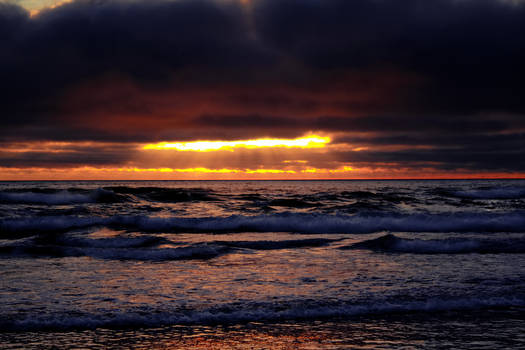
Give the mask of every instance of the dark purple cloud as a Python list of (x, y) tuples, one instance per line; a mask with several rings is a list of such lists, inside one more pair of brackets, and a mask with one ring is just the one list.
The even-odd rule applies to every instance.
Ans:
[[(341, 132), (339, 142), (372, 146), (403, 146), (404, 151), (342, 152), (333, 156), (339, 160), (367, 163), (394, 162), (412, 164), (438, 162), (444, 168), (465, 167), (476, 170), (524, 171), (523, 163), (512, 159), (525, 159), (522, 137), (525, 129), (525, 3), (512, 4), (497, 0), (414, 0), (398, 1), (374, 0), (254, 0), (249, 7), (234, 1), (193, 0), (165, 1), (109, 1), (75, 1), (32, 17), (19, 6), (0, 3), (0, 91), (1, 121), (0, 142), (43, 140), (71, 141), (138, 142), (202, 139), (236, 139), (266, 136), (295, 137), (309, 131)], [(1, 154), (0, 166), (20, 166), (24, 164), (109, 164), (113, 158), (124, 164), (131, 158), (131, 150), (96, 150), (70, 154)], [(413, 147), (430, 146), (424, 150)]]

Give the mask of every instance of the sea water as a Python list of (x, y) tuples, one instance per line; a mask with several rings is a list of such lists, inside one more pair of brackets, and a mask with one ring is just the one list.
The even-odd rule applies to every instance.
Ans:
[(525, 348), (525, 181), (510, 180), (414, 181), (264, 181), (0, 182), (0, 348), (231, 348), (513, 348)]

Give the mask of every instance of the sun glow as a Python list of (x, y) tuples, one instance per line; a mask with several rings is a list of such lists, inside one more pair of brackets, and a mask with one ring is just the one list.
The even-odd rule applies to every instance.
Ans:
[(287, 173), (292, 174), (298, 173), (294, 170), (278, 169), (266, 169), (262, 168), (258, 169), (231, 169), (227, 168), (217, 169), (211, 169), (202, 167), (192, 168), (134, 168), (124, 168), (112, 169), (113, 171), (126, 172), (150, 172), (173, 173), (187, 173), (204, 174), (208, 173), (223, 174), (283, 174)]
[(236, 148), (254, 149), (261, 148), (323, 148), (331, 141), (331, 137), (324, 137), (316, 135), (310, 135), (305, 137), (293, 139), (261, 139), (237, 141), (206, 141), (184, 142), (176, 142), (172, 143), (166, 142), (162, 142), (154, 144), (148, 144), (143, 147), (144, 150), (173, 150), (182, 151), (205, 152), (225, 150), (228, 151), (232, 151)]
[(34, 17), (43, 11), (46, 10), (54, 9), (65, 4), (72, 2), (74, 0), (52, 0), (54, 1), (48, 0), (44, 1), (40, 0), (36, 1), (27, 1), (27, 0), (20, 3), (31, 11), (29, 16)]

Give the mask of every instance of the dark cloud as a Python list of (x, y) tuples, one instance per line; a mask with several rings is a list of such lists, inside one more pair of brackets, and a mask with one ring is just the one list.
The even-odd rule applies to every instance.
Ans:
[[(287, 117), (253, 115), (244, 117), (236, 116), (206, 116), (198, 119), (207, 128), (224, 126), (231, 129), (242, 128), (253, 119), (253, 125), (263, 130), (273, 130), (277, 124), (283, 129), (304, 132), (321, 129), (334, 132), (344, 132), (332, 141), (336, 144), (346, 144), (353, 148), (370, 147), (370, 150), (361, 151), (335, 152), (332, 159), (340, 162), (370, 166), (376, 163), (394, 163), (409, 167), (416, 167), (430, 166), (446, 170), (461, 168), (472, 170), (513, 171), (524, 171), (525, 167), (523, 150), (525, 150), (525, 117), (518, 115), (495, 116), (491, 115), (443, 116), (439, 118), (426, 116), (419, 117), (411, 116), (367, 116), (347, 118), (339, 117), (321, 117), (303, 121)], [(307, 157), (303, 158), (312, 160), (312, 165), (320, 167), (320, 157)]]
[(523, 153), (517, 150), (511, 151), (498, 151), (496, 150), (480, 152), (472, 149), (441, 149), (429, 150), (416, 149), (397, 151), (346, 152), (339, 153), (337, 157), (338, 161), (345, 162), (350, 162), (358, 166), (380, 164), (396, 164), (400, 167), (415, 168), (434, 168), (449, 171), (453, 171), (459, 169), (466, 169), (472, 171), (519, 172), (525, 171), (525, 161), (523, 161)]
[[(374, 132), (390, 134), (400, 133), (406, 135), (414, 134), (424, 137), (435, 134), (474, 135), (481, 133), (494, 133), (521, 128), (525, 128), (525, 117), (521, 115), (496, 116), (492, 115), (391, 115), (378, 116), (374, 115), (340, 117), (330, 116), (324, 116), (312, 118), (296, 118), (285, 116), (264, 116), (257, 114), (253, 115), (206, 115), (198, 118), (194, 121), (205, 128), (210, 127), (234, 129), (252, 127), (262, 129), (272, 130), (276, 128), (297, 130), (300, 134), (310, 130), (320, 130), (332, 132)], [(346, 142), (346, 138), (342, 137), (335, 141)], [(373, 137), (362, 140), (374, 142)]]
[(204, 115), (196, 118), (195, 122), (205, 127), (209, 127), (231, 128), (235, 129), (240, 128), (254, 128), (273, 129), (277, 126), (280, 128), (287, 128), (285, 129), (301, 127), (301, 125), (298, 125), (298, 121), (290, 117), (270, 116), (265, 116), (258, 114), (253, 114), (251, 115)]
[(257, 0), (256, 16), (259, 32), (266, 42), (293, 56), (300, 61), (321, 69), (338, 69), (342, 67), (364, 69), (382, 65), (391, 65), (418, 73), (429, 78), (429, 83), (425, 90), (415, 96), (420, 110), (440, 111), (471, 112), (482, 110), (501, 110), (519, 112), (525, 111), (525, 104), (522, 97), (525, 92), (521, 79), (525, 74), (525, 41), (521, 39), (525, 33), (525, 5), (521, 3), (515, 5), (495, 0), (464, 1), (442, 0), (421, 1), (343, 0), (320, 1), (312, 0)]
[(29, 144), (31, 147), (27, 148), (28, 144), (23, 142), (21, 143), (0, 143), (0, 166), (5, 167), (43, 167), (60, 168), (90, 166), (105, 166), (124, 165), (132, 161), (137, 156), (137, 146), (132, 144), (100, 143), (90, 143), (86, 144), (78, 143), (68, 143), (64, 144), (50, 143), (43, 143)]
[(35, 112), (44, 118), (51, 118), (57, 111), (52, 108), (57, 98), (67, 89), (104, 74), (119, 74), (130, 77), (136, 82), (149, 88), (158, 87), (170, 81), (174, 72), (188, 66), (205, 72), (230, 68), (241, 69), (264, 64), (267, 58), (249, 37), (242, 8), (237, 5), (204, 0), (154, 1), (78, 1), (44, 12), (29, 20), (29, 14), (16, 6), (3, 4), (0, 8), (0, 37), (7, 38), (2, 44), (3, 53), (0, 57), (0, 77), (4, 88), (0, 97), (0, 103), (7, 109), (4, 118), (13, 123), (33, 122)]
[(62, 152), (58, 153), (42, 151), (38, 151), (17, 153), (0, 152), (0, 163), (2, 167), (15, 168), (33, 167), (54, 168), (63, 168), (89, 166), (121, 166), (131, 159), (132, 153), (127, 153), (115, 152), (105, 149), (94, 151), (87, 149), (83, 151), (73, 152)]
[[(127, 142), (204, 139), (240, 139), (264, 136), (295, 137), (309, 131), (341, 132), (352, 136), (341, 137), (338, 142), (375, 146), (403, 146), (409, 150), (339, 153), (339, 159), (359, 162), (434, 162), (450, 169), (464, 164), (466, 168), (523, 170), (523, 164), (511, 159), (523, 153), (523, 143), (519, 140), (525, 128), (525, 39), (525, 4), (491, 0), (404, 0), (255, 0), (247, 7), (236, 1), (215, 0), (139, 1), (111, 0), (106, 1), (78, 0), (30, 17), (28, 12), (16, 5), (0, 2), (0, 91), (1, 121), (0, 142), (44, 140)], [(13, 153), (0, 156), (0, 166), (31, 164), (106, 164), (112, 157), (122, 163), (131, 156), (130, 150), (108, 151), (103, 154), (93, 155), (79, 151), (61, 154)], [(409, 149), (420, 145), (432, 146), (433, 150)]]
[(383, 134), (375, 136), (345, 136), (339, 137), (334, 140), (335, 143), (345, 143), (357, 146), (403, 146), (407, 147), (422, 146), (431, 146), (435, 148), (460, 148), (481, 150), (498, 151), (506, 150), (517, 151), (521, 151), (525, 146), (525, 134), (521, 131), (520, 133), (500, 134), (469, 134), (459, 133), (411, 134), (406, 133), (395, 135), (387, 134)]
[[(521, 133), (493, 135), (431, 135), (426, 137), (422, 135), (410, 136), (392, 136), (371, 138), (366, 140), (362, 138), (347, 138), (346, 142), (351, 142), (355, 145), (374, 145), (376, 149), (359, 152), (336, 152), (335, 157), (338, 161), (359, 164), (396, 163), (408, 167), (431, 167), (444, 170), (465, 169), (472, 171), (478, 170), (508, 172), (525, 171), (525, 161), (523, 155), (523, 149), (525, 149), (525, 134)], [(381, 150), (381, 146), (396, 146), (402, 148), (395, 150)]]

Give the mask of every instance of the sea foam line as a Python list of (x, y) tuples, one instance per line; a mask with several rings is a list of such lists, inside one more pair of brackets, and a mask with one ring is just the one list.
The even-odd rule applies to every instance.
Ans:
[(478, 310), (494, 308), (525, 307), (525, 300), (521, 297), (513, 297), (496, 296), (483, 298), (478, 297), (451, 299), (444, 299), (436, 298), (420, 301), (392, 302), (378, 301), (369, 304), (357, 303), (343, 303), (320, 306), (305, 302), (297, 301), (286, 304), (254, 303), (223, 305), (202, 310), (193, 310), (189, 309), (168, 311), (146, 310), (104, 314), (74, 313), (58, 313), (33, 315), (24, 318), (8, 317), (0, 321), (0, 328), (6, 331), (18, 331), (84, 329), (107, 328), (125, 328), (154, 327), (172, 325), (218, 324), (234, 324), (252, 322), (266, 322), (290, 320), (316, 320), (328, 318), (348, 318), (356, 316), (366, 316), (396, 314), (425, 313), (460, 310)]

